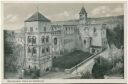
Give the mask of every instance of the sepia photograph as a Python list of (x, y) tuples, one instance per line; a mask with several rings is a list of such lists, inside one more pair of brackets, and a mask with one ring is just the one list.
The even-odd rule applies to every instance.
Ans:
[(44, 3), (3, 3), (3, 46), (4, 44), (3, 50), (3, 54), (4, 66), (3, 64), (4, 72), (4, 79), (124, 79), (124, 20), (124, 3), (82, 3)]

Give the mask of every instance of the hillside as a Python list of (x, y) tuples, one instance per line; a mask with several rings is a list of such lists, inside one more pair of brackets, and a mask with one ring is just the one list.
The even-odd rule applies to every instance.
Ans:
[(99, 24), (104, 24), (102, 23), (109, 24), (115, 24), (116, 23), (123, 24), (124, 20), (124, 16), (122, 15), (118, 16), (113, 16), (107, 17), (93, 18), (88, 18), (88, 22), (90, 23), (94, 23), (92, 22)]

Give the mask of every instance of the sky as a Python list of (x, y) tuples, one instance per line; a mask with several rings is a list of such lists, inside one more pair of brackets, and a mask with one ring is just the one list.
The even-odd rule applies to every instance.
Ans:
[(88, 15), (88, 17), (96, 18), (99, 17), (103, 17), (114, 16), (123, 15), (124, 13), (124, 7), (123, 3), (4, 3), (3, 6), (3, 11), (4, 21), (3, 19), (4, 24), (4, 28), (6, 29), (13, 30), (22, 28), (24, 25), (24, 21), (34, 13), (38, 10), (41, 13), (46, 17), (52, 21), (61, 21), (74, 19), (78, 19), (79, 17), (79, 13), (82, 7), (83, 6), (84, 6), (86, 11), (87, 11)]

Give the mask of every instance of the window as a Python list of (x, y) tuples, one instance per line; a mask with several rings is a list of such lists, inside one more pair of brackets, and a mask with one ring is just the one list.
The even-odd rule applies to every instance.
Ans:
[(49, 42), (49, 36), (46, 37), (46, 42)]
[(46, 51), (49, 52), (49, 48), (50, 47), (46, 48)]
[(45, 49), (43, 47), (42, 49), (42, 53), (45, 53)]
[(94, 26), (94, 34), (96, 32), (96, 28)]
[(46, 27), (44, 27), (44, 31), (46, 31)]
[(52, 26), (52, 32), (54, 30)]
[(30, 27), (30, 32), (33, 32), (33, 27)]
[(84, 40), (84, 44), (86, 44), (86, 40)]
[(66, 26), (66, 30), (67, 32), (67, 28)]
[(93, 53), (95, 53), (95, 49), (93, 47), (92, 52)]
[(54, 44), (57, 45), (57, 38), (54, 38)]
[(37, 52), (35, 47), (33, 47), (33, 53), (36, 54)]
[(43, 35), (41, 39), (42, 41), (43, 44), (45, 41), (45, 39)]
[(36, 67), (35, 65), (35, 69), (36, 71)]
[(28, 43), (32, 42), (31, 41), (31, 37), (29, 35), (27, 41), (28, 39)]
[(32, 52), (31, 51), (30, 47), (28, 47), (28, 53)]
[(36, 42), (36, 38), (37, 37), (33, 36), (32, 41), (33, 44), (37, 43)]
[(79, 16), (82, 17), (82, 15)]

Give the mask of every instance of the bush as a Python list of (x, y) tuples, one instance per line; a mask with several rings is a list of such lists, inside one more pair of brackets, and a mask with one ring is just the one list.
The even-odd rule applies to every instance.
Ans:
[(124, 75), (124, 56), (123, 51), (119, 50), (112, 56), (111, 55), (112, 68), (109, 74), (112, 75), (112, 74), (115, 75), (113, 74), (117, 75), (116, 74), (120, 75)]
[(39, 70), (32, 69), (28, 69), (30, 70), (25, 70), (24, 75), (29, 76), (33, 77), (31, 78), (36, 78), (40, 76), (40, 70), (38, 69)]
[(116, 73), (120, 74), (124, 72), (123, 71), (124, 66), (123, 68), (123, 63), (120, 62), (115, 64), (117, 65), (115, 66), (111, 69), (111, 72), (114, 74), (118, 74)]

